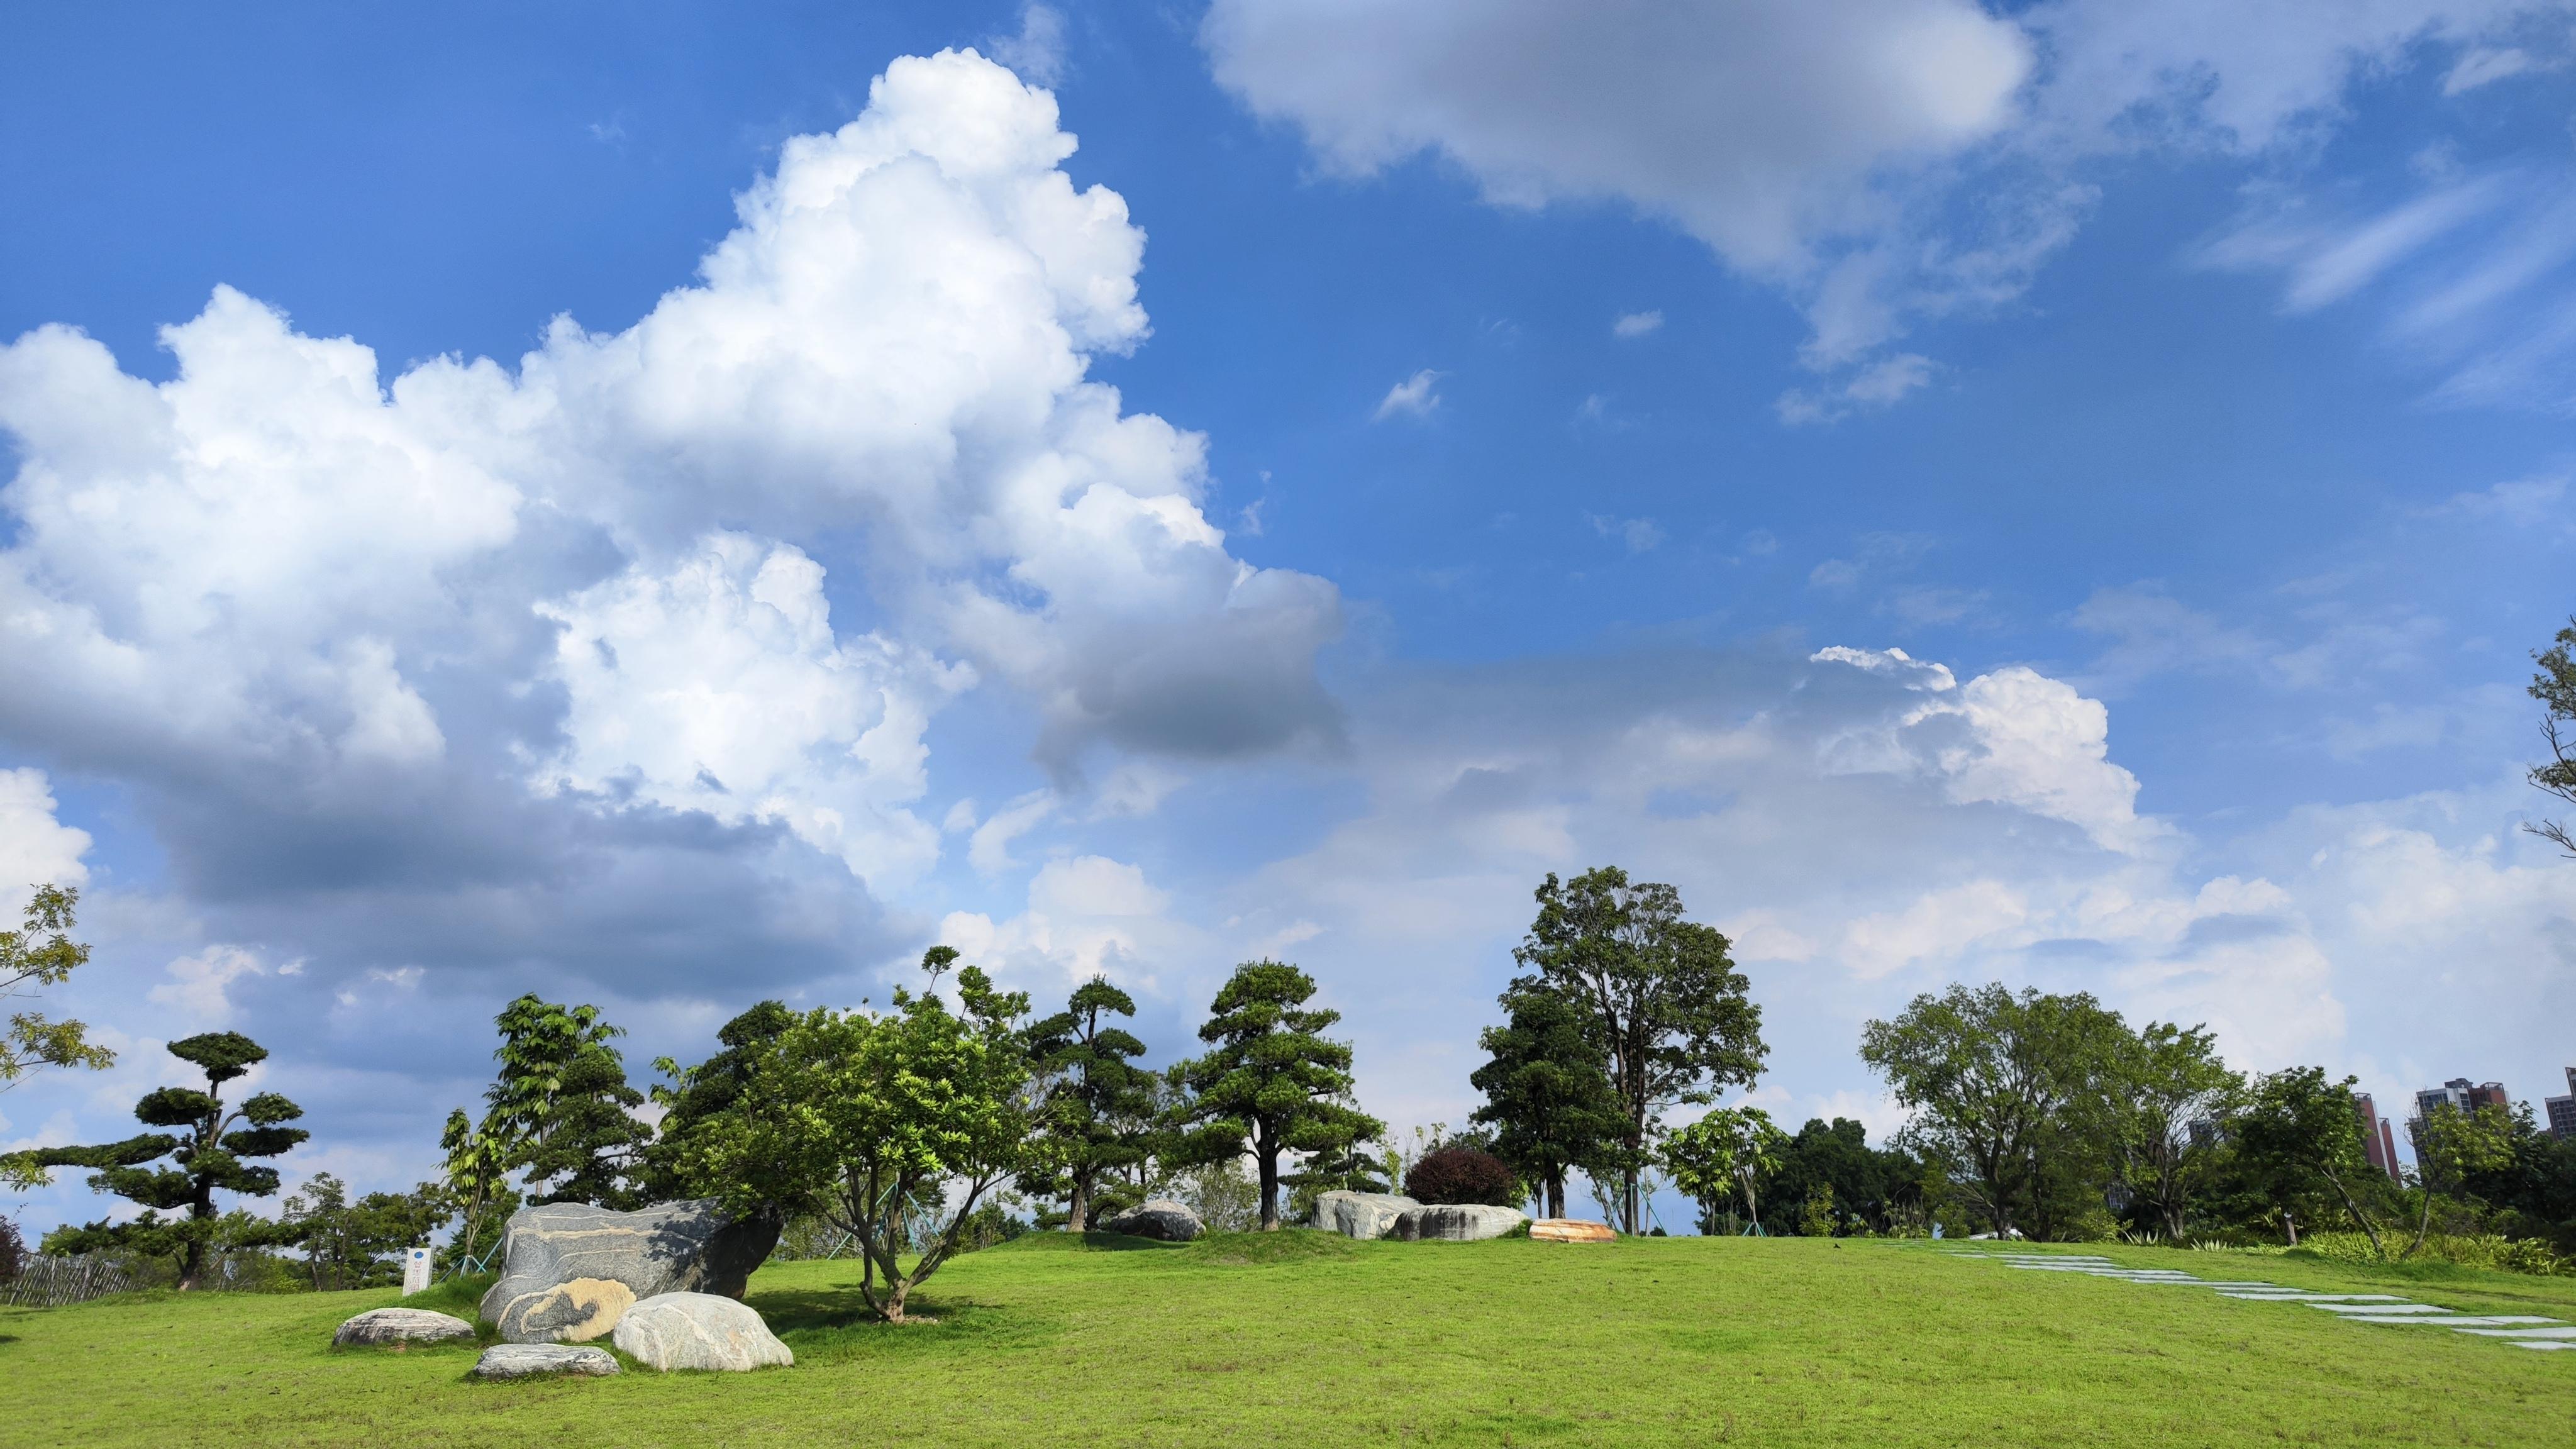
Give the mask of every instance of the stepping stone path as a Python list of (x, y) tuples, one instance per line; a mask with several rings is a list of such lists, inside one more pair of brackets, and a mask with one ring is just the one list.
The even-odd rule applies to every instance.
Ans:
[(2541, 1351), (2576, 1350), (2576, 1324), (2541, 1316), (2505, 1314), (2470, 1314), (2404, 1300), (2393, 1295), (2317, 1293), (2262, 1282), (2202, 1279), (2178, 1270), (2124, 1268), (2099, 1255), (1961, 1252), (1950, 1256), (1997, 1261), (2019, 1270), (2068, 1273), (2140, 1283), (2195, 1287), (2217, 1291), (2218, 1296), (2244, 1301), (2298, 1303), (2355, 1322), (2389, 1325), (2435, 1325), (2467, 1334), (2501, 1339), (2517, 1347)]

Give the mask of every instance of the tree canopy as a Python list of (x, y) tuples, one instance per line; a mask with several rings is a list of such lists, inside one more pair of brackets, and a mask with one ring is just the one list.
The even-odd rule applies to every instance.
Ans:
[[(765, 1047), (730, 1107), (703, 1122), (684, 1147), (682, 1170), (711, 1185), (735, 1212), (804, 1211), (817, 1213), (857, 1242), (866, 1261), (861, 1295), (890, 1322), (902, 1322), (910, 1293), (967, 1243), (962, 1235), (985, 1195), (1024, 1166), (1035, 1115), (1030, 1060), (1019, 1020), (1029, 1007), (1025, 994), (997, 992), (981, 969), (968, 965), (957, 976), (962, 1012), (950, 1012), (935, 991), (896, 990), (888, 1014), (820, 1008), (800, 1016)], [(927, 952), (922, 965), (934, 984), (958, 956), (940, 945)], [(908, 1269), (899, 1258), (907, 1245), (918, 1251)], [(916, 1213), (932, 1219), (926, 1231), (913, 1231)]]
[(1606, 1145), (1604, 1165), (1619, 1175), (1621, 1229), (1638, 1233), (1643, 1213), (1639, 1175), (1651, 1163), (1662, 1110), (1678, 1104), (1711, 1102), (1728, 1086), (1753, 1084), (1767, 1049), (1760, 1038), (1760, 1009), (1747, 999), (1747, 979), (1734, 969), (1725, 935), (1684, 918), (1680, 894), (1667, 884), (1631, 883), (1623, 869), (1603, 866), (1561, 883), (1552, 872), (1535, 893), (1540, 910), (1515, 958), (1534, 973), (1514, 981), (1515, 989), (1551, 991), (1590, 1014), (1587, 1035), (1597, 1043), (1621, 1111), (1620, 1132)]
[(1941, 1168), (2002, 1235), (2026, 1228), (2033, 1236), (2059, 1237), (2100, 1204), (2095, 1191), (2109, 1134), (2107, 1089), (2128, 1039), (2125, 1025), (2088, 994), (2058, 995), (1955, 984), (1939, 996), (1919, 994), (1897, 1018), (1866, 1023), (1860, 1054), (1912, 1115), (1898, 1140)]
[[(2542, 733), (2550, 758), (2529, 771), (2529, 783), (2567, 803), (2576, 804), (2576, 739), (2570, 739), (2570, 726), (2576, 726), (2576, 653), (2576, 619), (2558, 631), (2550, 648), (2533, 654), (2537, 668), (2528, 693), (2543, 705)], [(2563, 821), (2544, 821), (2525, 827), (2558, 845), (2564, 851), (2576, 856), (2576, 836)]]
[(1198, 1035), (1214, 1048), (1185, 1067), (1198, 1154), (1205, 1158), (1249, 1152), (1257, 1164), (1261, 1230), (1278, 1228), (1281, 1153), (1329, 1153), (1380, 1134), (1384, 1125), (1351, 1106), (1351, 1049), (1319, 1035), (1340, 1021), (1339, 1012), (1305, 1007), (1317, 988), (1312, 978), (1292, 965), (1266, 960), (1241, 963), (1219, 992)]
[(1603, 1064), (1606, 1052), (1589, 1030), (1597, 1016), (1556, 991), (1538, 986), (1513, 986), (1499, 996), (1507, 1021), (1483, 1031), (1478, 1042), (1489, 1058), (1470, 1075), (1470, 1083), (1487, 1098), (1470, 1120), (1492, 1131), (1491, 1151), (1536, 1188), (1548, 1217), (1563, 1217), (1568, 1172), (1606, 1163), (1626, 1120)]
[(1724, 1204), (1741, 1195), (1750, 1221), (1759, 1230), (1758, 1182), (1779, 1168), (1791, 1141), (1759, 1107), (1718, 1108), (1671, 1134), (1664, 1142), (1662, 1156), (1676, 1186), (1699, 1206), (1699, 1230), (1704, 1234), (1716, 1234)]
[[(90, 947), (74, 940), (79, 889), (48, 884), (37, 886), (23, 911), (21, 928), (0, 932), (0, 999), (29, 998), (41, 987), (60, 985), (90, 957)], [(113, 1051), (88, 1041), (86, 1025), (76, 1020), (53, 1020), (33, 1010), (13, 1012), (0, 1039), (0, 1090), (6, 1090), (32, 1071), (47, 1067), (108, 1068), (116, 1060)]]

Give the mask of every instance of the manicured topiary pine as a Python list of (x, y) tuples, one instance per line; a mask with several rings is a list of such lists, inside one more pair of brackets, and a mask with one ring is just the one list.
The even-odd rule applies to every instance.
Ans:
[(1405, 1194), (1427, 1205), (1515, 1205), (1524, 1199), (1513, 1171), (1494, 1155), (1469, 1146), (1450, 1145), (1434, 1149), (1415, 1163), (1405, 1176)]
[(1021, 1191), (1066, 1199), (1066, 1231), (1081, 1232), (1090, 1224), (1096, 1187), (1144, 1158), (1149, 1144), (1135, 1126), (1152, 1114), (1155, 1078), (1132, 1063), (1146, 1048), (1132, 1033), (1102, 1020), (1104, 1015), (1133, 1018), (1136, 1009), (1132, 998), (1103, 977), (1095, 977), (1073, 990), (1067, 1009), (1033, 1024), (1028, 1031), (1032, 1065), (1046, 1086), (1036, 1114), (1038, 1133), (1031, 1169), (1020, 1178)]
[(1261, 1230), (1278, 1228), (1281, 1151), (1327, 1153), (1382, 1132), (1383, 1124), (1347, 1105), (1352, 1085), (1350, 1046), (1317, 1035), (1341, 1020), (1338, 1011), (1301, 1009), (1316, 989), (1313, 979), (1292, 965), (1265, 960), (1241, 964), (1218, 994), (1199, 1036), (1215, 1049), (1187, 1066), (1185, 1076), (1195, 1095), (1190, 1114), (1202, 1125), (1193, 1136), (1199, 1154), (1210, 1157), (1249, 1150), (1258, 1164)]
[[(147, 1126), (184, 1129), (183, 1133), (156, 1132), (97, 1146), (39, 1150), (42, 1165), (93, 1167), (92, 1188), (122, 1196), (151, 1209), (138, 1224), (93, 1224), (76, 1232), (86, 1246), (111, 1247), (126, 1243), (169, 1251), (179, 1257), (182, 1291), (199, 1286), (219, 1219), (213, 1196), (218, 1190), (250, 1197), (272, 1196), (281, 1184), (277, 1170), (245, 1161), (279, 1156), (310, 1137), (305, 1130), (280, 1125), (303, 1116), (302, 1108), (280, 1094), (263, 1091), (230, 1108), (222, 1099), (223, 1085), (242, 1076), (269, 1054), (245, 1035), (220, 1031), (168, 1043), (168, 1052), (202, 1070), (207, 1088), (164, 1087), (144, 1095), (134, 1115)], [(186, 1218), (160, 1219), (158, 1213), (186, 1208)]]

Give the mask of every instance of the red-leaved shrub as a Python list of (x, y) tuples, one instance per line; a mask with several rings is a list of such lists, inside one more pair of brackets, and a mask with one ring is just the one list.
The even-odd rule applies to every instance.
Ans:
[(1454, 1205), (1483, 1204), (1513, 1206), (1521, 1199), (1512, 1171), (1493, 1155), (1471, 1147), (1451, 1146), (1434, 1149), (1414, 1164), (1405, 1177), (1405, 1193), (1425, 1205)]

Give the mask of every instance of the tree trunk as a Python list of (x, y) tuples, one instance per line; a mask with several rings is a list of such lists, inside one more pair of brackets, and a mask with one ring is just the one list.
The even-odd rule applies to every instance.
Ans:
[(2363, 1212), (2338, 1175), (2329, 1172), (2326, 1177), (2333, 1184), (2351, 1216), (2362, 1226), (2372, 1245), (2375, 1257), (2385, 1258), (2385, 1250), (2372, 1220)]
[(1560, 1169), (1544, 1177), (1542, 1184), (1542, 1202), (1546, 1215), (1552, 1218), (1562, 1218), (1565, 1214), (1564, 1202), (1566, 1173)]
[(1276, 1231), (1280, 1225), (1278, 1210), (1278, 1190), (1279, 1184), (1278, 1161), (1279, 1147), (1273, 1142), (1265, 1142), (1259, 1145), (1258, 1153), (1260, 1196), (1260, 1230), (1264, 1232)]
[(1632, 1162), (1622, 1168), (1622, 1185), (1620, 1199), (1621, 1232), (1633, 1236), (1639, 1232), (1640, 1205), (1639, 1188), (1640, 1169)]
[(1073, 1175), (1065, 1231), (1078, 1234), (1085, 1230), (1088, 1207), (1088, 1184), (1086, 1175), (1077, 1173)]
[(2429, 1222), (2435, 1195), (2427, 1185), (2423, 1188), (2424, 1198), (2424, 1206), (2419, 1222), (2419, 1229), (2412, 1244), (2401, 1257), (2411, 1257), (2424, 1246), (2429, 1234)]

